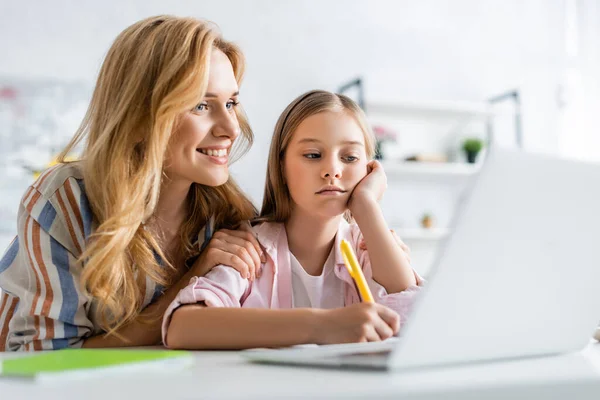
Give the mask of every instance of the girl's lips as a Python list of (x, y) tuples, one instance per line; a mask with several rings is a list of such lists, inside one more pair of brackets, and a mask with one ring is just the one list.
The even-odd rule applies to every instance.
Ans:
[(345, 194), (346, 193), (345, 191), (333, 190), (324, 190), (326, 191), (321, 191), (316, 193), (317, 195), (334, 196), (340, 196)]
[(321, 187), (321, 189), (315, 193), (320, 194), (324, 192), (328, 192), (335, 191), (345, 193), (345, 191), (340, 187), (336, 185), (328, 185)]

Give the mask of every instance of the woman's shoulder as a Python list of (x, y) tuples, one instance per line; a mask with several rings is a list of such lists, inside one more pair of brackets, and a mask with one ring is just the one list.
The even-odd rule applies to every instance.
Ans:
[(43, 172), (33, 183), (28, 189), (24, 195), (21, 202), (24, 207), (34, 219), (39, 213), (46, 212), (51, 207), (58, 213), (64, 213), (73, 212), (77, 214), (89, 212), (89, 203), (86, 195), (81, 163), (79, 162), (70, 162), (72, 163), (59, 164), (52, 167)]
[(93, 217), (85, 190), (81, 162), (71, 162), (54, 166), (43, 172), (25, 193), (21, 201), (20, 216), (27, 218), (30, 217), (38, 223), (41, 228), (70, 250), (74, 252), (80, 252), (83, 243), (92, 230)]
[(78, 183), (79, 188), (75, 188), (75, 190), (83, 190), (82, 186), (83, 182), (83, 174), (81, 162), (70, 162), (58, 164), (47, 169), (35, 180), (31, 187), (35, 189), (42, 196), (46, 198), (50, 198), (58, 191), (69, 183)]

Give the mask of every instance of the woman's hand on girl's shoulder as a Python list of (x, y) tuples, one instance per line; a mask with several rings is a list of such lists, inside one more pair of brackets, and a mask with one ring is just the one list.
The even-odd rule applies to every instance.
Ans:
[(261, 275), (261, 264), (266, 262), (264, 252), (260, 244), (252, 232), (249, 225), (243, 224), (240, 229), (236, 230), (222, 229), (215, 232), (208, 244), (194, 263), (191, 268), (196, 276), (204, 276), (213, 268), (218, 265), (224, 265), (229, 266), (238, 271), (243, 278), (253, 280)]
[(380, 162), (376, 160), (373, 160), (367, 164), (367, 174), (357, 185), (354, 189), (348, 202), (348, 206), (350, 211), (354, 212), (354, 208), (358, 207), (367, 203), (379, 202), (387, 188), (387, 177), (383, 168)]

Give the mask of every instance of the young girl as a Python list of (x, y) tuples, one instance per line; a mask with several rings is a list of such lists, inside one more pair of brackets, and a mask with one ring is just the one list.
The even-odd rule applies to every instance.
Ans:
[[(319, 344), (383, 340), (397, 333), (406, 316), (422, 281), (410, 266), (406, 254), (387, 227), (378, 203), (386, 187), (386, 177), (380, 164), (372, 159), (374, 152), (374, 138), (359, 107), (347, 97), (323, 91), (311, 91), (299, 97), (289, 105), (278, 120), (270, 150), (264, 199), (259, 223), (253, 229), (267, 254), (267, 262), (262, 264), (262, 277), (252, 282), (243, 279), (236, 270), (224, 266), (217, 266), (203, 278), (193, 278), (190, 284), (180, 292), (165, 314), (163, 325), (163, 342), (171, 348), (216, 349), (232, 349), (286, 346), (307, 343)], [(362, 303), (354, 284), (345, 267), (340, 250), (341, 239), (347, 239), (353, 246), (377, 304)]]
[[(157, 345), (161, 339), (161, 318), (167, 307), (192, 276), (201, 276), (218, 264), (230, 265), (245, 277), (252, 276), (260, 264), (260, 246), (248, 231), (220, 230), (211, 237), (215, 227), (236, 227), (240, 221), (255, 217), (254, 207), (229, 177), (228, 166), (232, 144), (240, 137), (242, 146), (252, 141), (252, 133), (239, 106), (239, 85), (244, 71), (244, 59), (239, 49), (222, 38), (211, 24), (191, 18), (159, 16), (143, 20), (125, 29), (113, 43), (102, 66), (89, 108), (81, 127), (62, 155), (61, 164), (45, 172), (26, 192), (21, 203), (18, 219), (18, 235), (0, 261), (0, 350), (48, 350), (69, 347), (108, 347), (132, 345)], [(85, 136), (87, 141), (80, 162), (64, 163), (64, 157)]]

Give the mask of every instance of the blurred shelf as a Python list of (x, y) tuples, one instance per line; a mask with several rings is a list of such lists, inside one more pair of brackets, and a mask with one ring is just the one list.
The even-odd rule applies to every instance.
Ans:
[(415, 240), (424, 241), (435, 241), (443, 239), (451, 232), (447, 229), (441, 228), (431, 228), (427, 229), (423, 228), (393, 228), (397, 235), (404, 241), (417, 241)]
[(454, 163), (440, 163), (418, 162), (397, 162), (385, 160), (382, 163), (387, 176), (391, 178), (402, 178), (406, 179), (417, 178), (421, 179), (434, 178), (466, 178), (475, 174), (479, 169), (480, 164)]
[(446, 101), (422, 101), (402, 100), (394, 99), (396, 100), (384, 101), (380, 100), (374, 101), (368, 101), (365, 105), (366, 110), (369, 115), (380, 115), (395, 116), (411, 114), (422, 114), (455, 117), (459, 116), (464, 117), (486, 117), (494, 115), (487, 103)]

